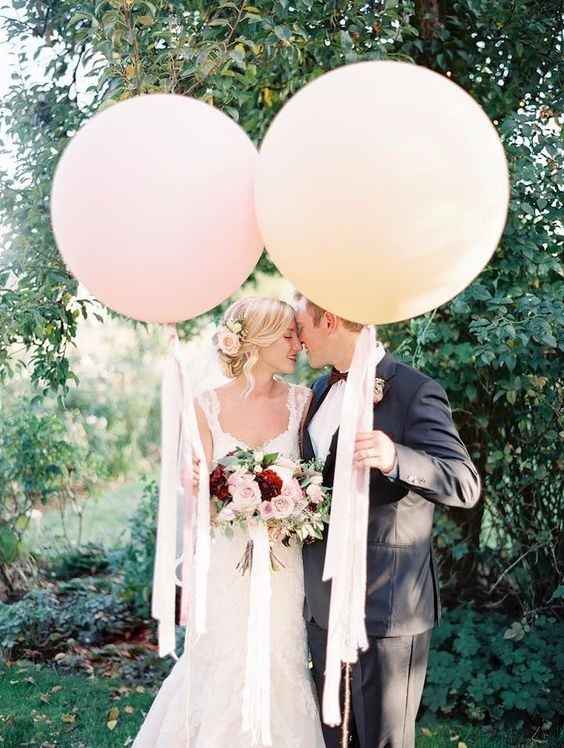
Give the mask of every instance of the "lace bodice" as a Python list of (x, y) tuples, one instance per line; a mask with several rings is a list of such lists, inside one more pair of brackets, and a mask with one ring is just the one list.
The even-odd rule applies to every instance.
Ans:
[(216, 390), (209, 390), (200, 394), (197, 399), (206, 417), (212, 435), (213, 445), (213, 460), (217, 460), (236, 449), (242, 447), (248, 449), (258, 449), (262, 451), (277, 452), (292, 459), (299, 459), (299, 428), (306, 407), (309, 403), (311, 392), (308, 388), (298, 385), (290, 384), (288, 389), (287, 404), (289, 415), (287, 428), (282, 432), (259, 447), (251, 447), (240, 438), (223, 430), (220, 421), (220, 403)]

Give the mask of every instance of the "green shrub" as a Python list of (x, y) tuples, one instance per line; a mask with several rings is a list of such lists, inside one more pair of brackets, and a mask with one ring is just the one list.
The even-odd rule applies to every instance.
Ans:
[(155, 555), (156, 533), (156, 526), (158, 507), (158, 486), (154, 480), (145, 479), (143, 493), (137, 508), (129, 521), (130, 533), (130, 540), (123, 550), (120, 561), (121, 571), (123, 575), (122, 590), (121, 594), (124, 600), (130, 604), (137, 615), (147, 619), (150, 615), (150, 603)]
[(0, 653), (3, 657), (18, 658), (32, 650), (39, 650), (42, 657), (47, 658), (66, 648), (70, 639), (87, 646), (96, 646), (136, 628), (139, 624), (139, 619), (133, 615), (129, 606), (113, 590), (111, 580), (85, 577), (61, 584), (57, 590), (41, 589), (30, 592), (18, 602), (11, 604), (0, 604)]
[(503, 721), (514, 726), (520, 724), (562, 721), (564, 717), (564, 693), (561, 688), (564, 671), (564, 624), (553, 618), (539, 615), (531, 626), (525, 623), (513, 622), (505, 616), (495, 613), (480, 613), (468, 607), (446, 610), (443, 620), (433, 633), (429, 666), (423, 698), (423, 706), (435, 714), (475, 721)]
[(28, 394), (2, 404), (2, 415), (0, 419), (0, 568), (5, 584), (11, 589), (10, 565), (17, 561), (24, 551), (23, 538), (34, 508), (55, 501), (63, 505), (68, 501), (75, 501), (77, 494), (90, 487), (93, 469), (88, 457), (85, 442), (74, 432), (70, 423), (54, 413), (44, 411)]
[(111, 567), (112, 553), (108, 552), (103, 546), (93, 543), (87, 543), (81, 546), (72, 547), (51, 559), (49, 563), (49, 574), (51, 578), (61, 580), (69, 580), (77, 577), (92, 576), (109, 572)]

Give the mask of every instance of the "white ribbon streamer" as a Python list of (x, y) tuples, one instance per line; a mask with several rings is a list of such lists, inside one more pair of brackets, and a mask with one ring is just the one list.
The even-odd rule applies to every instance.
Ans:
[(251, 731), (251, 745), (272, 746), (271, 727), (271, 575), (270, 546), (265, 523), (249, 521), (248, 525), (250, 540), (253, 544), (250, 580), (246, 668), (242, 707), (243, 731)]
[(153, 580), (152, 615), (158, 622), (159, 655), (162, 657), (175, 652), (175, 588), (174, 577), (175, 571), (176, 519), (176, 495), (178, 480), (178, 443), (180, 435), (181, 405), (182, 397), (180, 377), (177, 364), (171, 351), (166, 361), (163, 374), (161, 393), (161, 466), (155, 563)]
[[(200, 472), (202, 476), (208, 475), (204, 449), (200, 439), (190, 383), (185, 371), (180, 344), (174, 331), (171, 340), (171, 348), (165, 364), (161, 394), (161, 469), (155, 563), (153, 582), (152, 615), (158, 622), (159, 656), (174, 655), (176, 646), (175, 619), (177, 510), (176, 490), (180, 480), (181, 459), (187, 460), (187, 465), (191, 467), (193, 451), (200, 460)], [(190, 485), (186, 489), (186, 509), (183, 522), (192, 527), (194, 509), (196, 514), (195, 575), (195, 630), (198, 635), (206, 631), (207, 577), (209, 567), (210, 539), (209, 484), (207, 480), (200, 480), (197, 503), (195, 508)], [(192, 548), (184, 548), (183, 568), (183, 596), (186, 601), (187, 587), (190, 581), (189, 564), (192, 558)]]
[(330, 519), (323, 580), (332, 580), (323, 707), (323, 720), (327, 725), (338, 726), (342, 720), (339, 700), (341, 677), (341, 663), (353, 663), (357, 661), (359, 651), (368, 649), (365, 619), (367, 540), (369, 505), (369, 469), (353, 467), (356, 433), (372, 431), (373, 427), (373, 404), (376, 367), (385, 354), (383, 346), (377, 342), (375, 328), (367, 325), (359, 334), (345, 386), (337, 450)]

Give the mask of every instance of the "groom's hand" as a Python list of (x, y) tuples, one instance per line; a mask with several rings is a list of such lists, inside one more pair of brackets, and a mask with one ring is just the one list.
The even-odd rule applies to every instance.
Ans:
[(354, 464), (359, 467), (371, 468), (378, 469), (385, 474), (389, 473), (393, 470), (396, 460), (396, 450), (394, 442), (382, 431), (369, 431), (371, 432), (358, 433), (355, 444)]

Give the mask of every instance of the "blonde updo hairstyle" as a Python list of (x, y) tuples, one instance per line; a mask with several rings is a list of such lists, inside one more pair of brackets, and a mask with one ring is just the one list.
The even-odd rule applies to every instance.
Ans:
[(218, 353), (225, 375), (230, 378), (237, 378), (243, 373), (247, 382), (246, 396), (251, 392), (254, 386), (254, 379), (252, 371), (259, 358), (259, 349), (269, 346), (278, 340), (294, 322), (294, 309), (288, 304), (280, 300), (262, 297), (247, 297), (233, 303), (226, 311), (223, 318), (223, 325), (232, 324), (238, 322), (242, 324), (244, 334), (241, 339), (240, 349), (233, 355), (228, 355), (218, 348)]

